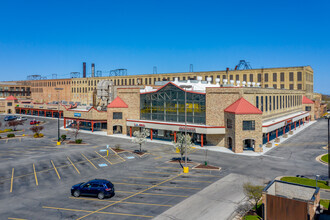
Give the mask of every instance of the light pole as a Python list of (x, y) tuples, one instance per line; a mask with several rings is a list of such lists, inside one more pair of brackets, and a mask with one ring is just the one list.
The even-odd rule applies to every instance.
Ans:
[(320, 176), (321, 175), (316, 175), (316, 188), (317, 186), (318, 180)]
[(60, 102), (59, 93), (60, 91), (64, 89), (62, 88), (55, 88), (55, 89), (58, 93), (58, 134), (57, 145), (61, 145), (60, 138), (60, 118), (59, 103)]
[(187, 132), (187, 106), (186, 108), (187, 102), (187, 90), (185, 89), (189, 88), (193, 88), (192, 87), (191, 85), (181, 85), (180, 87), (184, 89), (185, 93), (185, 102), (184, 100), (185, 106), (185, 136), (184, 140), (186, 141), (184, 141), (185, 147), (185, 164), (183, 172), (185, 173), (189, 173), (189, 168), (187, 164), (187, 146), (186, 142)]
[(328, 146), (327, 144), (328, 150), (328, 186), (330, 186), (330, 163), (329, 159), (330, 151), (330, 115), (328, 112), (327, 116), (328, 122)]

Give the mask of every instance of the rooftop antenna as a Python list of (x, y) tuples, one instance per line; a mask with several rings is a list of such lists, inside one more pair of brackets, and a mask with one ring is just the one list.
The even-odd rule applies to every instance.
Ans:
[(235, 70), (243, 70), (252, 69), (252, 68), (249, 63), (250, 62), (246, 62), (245, 60), (240, 60), (238, 65), (235, 66)]
[(95, 77), (102, 77), (102, 71), (98, 70), (97, 69)]
[(80, 72), (71, 72), (70, 74), (70, 78), (80, 78)]
[(193, 64), (190, 64), (189, 71), (189, 72), (193, 72)]

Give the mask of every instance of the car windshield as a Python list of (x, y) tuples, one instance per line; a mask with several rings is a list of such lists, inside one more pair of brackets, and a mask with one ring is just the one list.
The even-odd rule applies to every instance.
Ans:
[(108, 188), (112, 188), (112, 184), (110, 182), (105, 184), (107, 187)]

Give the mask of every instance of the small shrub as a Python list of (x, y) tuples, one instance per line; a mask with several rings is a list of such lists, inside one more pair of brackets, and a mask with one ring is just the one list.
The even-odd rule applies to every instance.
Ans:
[(2, 130), (0, 130), (0, 133), (4, 133), (4, 131)]
[(115, 146), (115, 150), (121, 150), (121, 145), (120, 144), (116, 144)]
[(0, 138), (1, 140), (1, 135)]
[(7, 136), (8, 138), (15, 137), (15, 134), (10, 133), (12, 134), (7, 134)]
[(39, 135), (35, 133), (33, 136), (35, 137), (33, 138), (38, 138), (39, 136)]
[(61, 137), (62, 141), (66, 140), (67, 135), (66, 137), (66, 135), (61, 135)]
[(82, 139), (79, 139), (75, 140), (75, 143), (80, 144), (82, 143)]
[(14, 130), (11, 129), (4, 129), (4, 132), (10, 132)]
[(40, 133), (39, 132), (39, 137), (44, 137), (44, 134)]

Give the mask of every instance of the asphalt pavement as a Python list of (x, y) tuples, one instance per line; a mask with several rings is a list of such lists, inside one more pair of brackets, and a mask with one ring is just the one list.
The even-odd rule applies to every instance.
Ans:
[[(207, 159), (210, 165), (222, 167), (221, 171), (199, 171), (191, 169), (188, 175), (183, 175), (180, 165), (167, 163), (172, 157), (177, 156), (170, 144), (164, 144), (149, 142), (142, 146), (149, 152), (146, 156), (141, 157), (129, 152), (138, 148), (131, 140), (90, 134), (79, 134), (87, 145), (65, 145), (57, 146), (54, 141), (57, 137), (57, 119), (40, 119), (45, 121), (44, 138), (38, 139), (24, 137), (20, 139), (0, 140), (0, 212), (3, 219), (13, 218), (30, 219), (140, 219), (153, 218), (199, 192), (230, 174), (236, 174), (267, 182), (278, 176), (290, 175), (294, 176), (299, 175), (314, 178), (316, 174), (321, 175), (321, 179), (327, 179), (327, 166), (315, 161), (316, 156), (327, 152), (323, 147), (327, 145), (327, 122), (323, 119), (312, 125), (307, 129), (299, 133), (276, 148), (262, 156), (254, 157), (213, 152), (208, 154)], [(70, 187), (74, 184), (94, 178), (105, 178), (115, 182), (116, 193), (115, 197), (105, 200), (85, 197), (73, 198), (70, 194)], [(241, 187), (229, 184), (216, 190), (219, 196), (225, 195), (230, 197), (231, 192), (239, 191)], [(103, 150), (107, 145), (114, 146), (119, 143), (122, 149), (129, 150), (118, 155), (113, 152), (107, 157)], [(196, 149), (188, 157), (197, 164), (205, 161), (205, 151)], [(27, 124), (17, 129), (25, 129), (16, 134), (33, 134), (28, 130), (31, 125)], [(72, 138), (70, 133), (64, 132), (67, 136)]]

